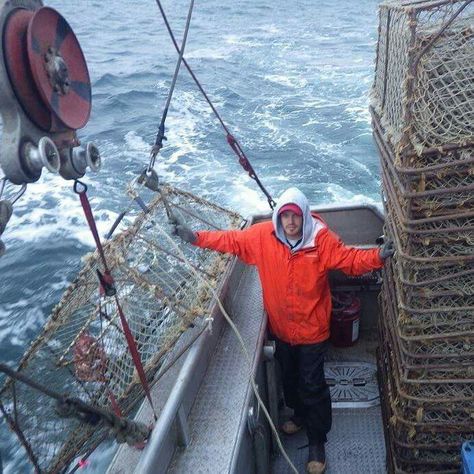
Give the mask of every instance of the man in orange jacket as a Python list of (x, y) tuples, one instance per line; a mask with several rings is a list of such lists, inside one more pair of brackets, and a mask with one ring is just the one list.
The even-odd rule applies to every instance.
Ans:
[(268, 315), (269, 329), (276, 341), (276, 357), (282, 368), (285, 401), (294, 411), (294, 417), (281, 427), (286, 434), (298, 432), (305, 424), (309, 443), (309, 453), (307, 471), (312, 474), (321, 474), (326, 470), (325, 444), (332, 422), (330, 392), (324, 377), (324, 356), (328, 347), (331, 310), (331, 297), (328, 276), (328, 270), (339, 269), (350, 275), (359, 275), (382, 267), (384, 259), (394, 254), (393, 242), (387, 242), (379, 249), (364, 250), (345, 246), (318, 215), (311, 212), (306, 197), (296, 188), (290, 188), (282, 194), (273, 213), (272, 222), (258, 223), (244, 230), (194, 232), (182, 222), (175, 220), (175, 233), (185, 241), (197, 246), (236, 255), (246, 263), (257, 267), (262, 286), (264, 306)]

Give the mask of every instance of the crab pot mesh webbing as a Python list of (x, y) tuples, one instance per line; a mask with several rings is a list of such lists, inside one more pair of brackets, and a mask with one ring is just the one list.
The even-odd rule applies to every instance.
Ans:
[[(203, 325), (211, 310), (212, 298), (211, 288), (215, 289), (230, 261), (229, 257), (218, 253), (201, 250), (170, 236), (172, 230), (160, 194), (148, 205), (149, 213), (140, 213), (131, 226), (104, 245), (105, 255), (115, 282), (118, 298), (136, 343), (147, 378), (151, 382), (167, 353), (182, 333), (192, 325)], [(99, 256), (95, 253), (86, 257), (84, 266), (75, 280), (66, 290), (60, 302), (54, 309), (43, 331), (33, 343), (18, 367), (22, 373), (58, 392), (70, 394), (88, 403), (111, 409), (113, 401), (117, 403), (123, 415), (127, 415), (145, 396), (127, 344), (114, 297), (100, 297), (96, 270), (104, 271)], [(92, 428), (71, 418), (60, 418), (55, 411), (53, 400), (23, 384), (7, 381), (0, 393), (1, 402), (8, 413), (8, 421), (14, 425), (36, 469), (42, 472), (58, 472), (74, 458), (96, 444), (106, 431), (101, 424)], [(165, 198), (175, 213), (178, 210), (193, 230), (238, 228), (242, 223), (241, 217), (187, 193), (164, 187)], [(205, 281), (196, 276), (190, 265)]]
[(393, 149), (388, 143), (384, 141), (382, 128), (378, 124), (378, 118), (374, 115), (373, 123), (374, 136), (381, 160), (383, 178), (391, 183), (391, 194), (397, 198), (398, 204), (405, 214), (413, 219), (429, 218), (433, 216), (445, 216), (462, 214), (473, 209), (474, 197), (474, 147), (454, 149), (444, 153), (439, 150), (430, 156), (443, 157), (449, 156), (454, 158), (448, 163), (443, 163), (430, 166), (413, 166), (419, 163), (419, 159), (412, 160), (409, 166), (401, 166), (398, 162)]
[(403, 154), (398, 153), (395, 147), (388, 139), (388, 133), (379, 116), (373, 107), (369, 107), (372, 119), (372, 125), (375, 140), (381, 154), (385, 154), (387, 159), (389, 159), (400, 175), (409, 175), (427, 173), (431, 173), (445, 170), (448, 172), (458, 169), (459, 166), (465, 167), (470, 165), (471, 173), (474, 162), (473, 145), (472, 141), (464, 143), (461, 145), (448, 143), (430, 148), (418, 155), (415, 150), (408, 151)]
[(381, 301), (379, 368), (384, 381), (381, 385), (388, 451), (394, 472), (458, 472), (461, 441), (474, 437), (474, 112), (474, 2), (452, 0), (426, 1), (393, 0), (381, 4), (375, 76), (372, 92), (371, 110), (374, 138), (380, 156), (384, 206), (386, 214), (385, 233), (395, 243), (396, 255), (385, 264)]
[[(464, 164), (465, 161), (458, 162), (456, 166), (437, 169), (431, 172), (422, 171), (408, 175), (398, 171), (391, 160), (381, 153), (382, 177), (391, 184), (390, 191), (403, 213), (413, 219), (424, 219), (434, 217), (447, 217), (465, 214), (473, 209), (474, 199), (474, 164)], [(460, 152), (461, 157), (465, 154), (470, 157), (474, 157), (473, 149), (467, 149)]]
[[(378, 365), (380, 370), (381, 384), (384, 388), (382, 395), (382, 411), (384, 416), (387, 450), (389, 455), (388, 460), (392, 467), (389, 472), (406, 472), (415, 473), (422, 472), (459, 473), (459, 446), (472, 435), (472, 428), (464, 423), (429, 423), (425, 421), (425, 409), (426, 403), (413, 401), (402, 396), (399, 387), (395, 386), (395, 378), (391, 374), (392, 367), (389, 356), (391, 347), (383, 345), (379, 352)], [(406, 403), (411, 403), (414, 407), (407, 415), (404, 408)], [(428, 414), (442, 420), (445, 410), (441, 410), (438, 415), (434, 413)], [(451, 403), (453, 408), (460, 403)], [(469, 415), (465, 413), (465, 420)]]
[(384, 2), (379, 8), (379, 40), (377, 49), (376, 68), (372, 94), (372, 106), (380, 116), (387, 133), (386, 140), (395, 146), (398, 155), (414, 150), (419, 154), (430, 148), (447, 144), (461, 145), (474, 140), (474, 31), (473, 27), (474, 2), (464, 7), (466, 0), (426, 1), (393, 0)]
[(474, 353), (474, 330), (472, 322), (468, 317), (464, 319), (452, 318), (458, 320), (458, 325), (454, 325), (449, 319), (439, 323), (436, 317), (438, 312), (434, 311), (434, 319), (420, 326), (416, 325), (417, 319), (403, 315), (411, 323), (408, 329), (406, 323), (397, 318), (397, 306), (398, 297), (394, 295), (390, 280), (385, 280), (382, 296), (382, 306), (384, 310), (384, 323), (387, 327), (390, 334), (394, 339), (394, 344), (400, 349), (400, 357), (404, 360), (404, 368), (418, 370), (422, 377), (443, 379), (447, 377), (454, 378), (462, 380), (468, 378), (474, 379), (474, 369), (471, 364)]

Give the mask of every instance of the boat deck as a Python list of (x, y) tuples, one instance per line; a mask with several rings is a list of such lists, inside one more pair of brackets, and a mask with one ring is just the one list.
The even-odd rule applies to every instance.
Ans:
[[(194, 473), (221, 473), (235, 472), (252, 473), (251, 458), (239, 457), (239, 443), (242, 439), (241, 432), (247, 429), (247, 406), (251, 391), (249, 383), (250, 368), (236, 336), (226, 322), (224, 330), (214, 351), (202, 383), (196, 397), (188, 418), (189, 434), (189, 443), (187, 447), (178, 448), (173, 457), (168, 474)], [(251, 359), (254, 369), (258, 361), (262, 342), (258, 337), (264, 333), (265, 323), (261, 293), (261, 289), (255, 268), (243, 267), (242, 276), (231, 298), (227, 299), (225, 306), (242, 336)]]
[[(364, 408), (340, 408), (333, 406), (333, 420), (332, 429), (328, 435), (328, 441), (326, 445), (327, 465), (326, 474), (339, 474), (344, 473), (359, 474), (382, 474), (386, 472), (386, 456), (380, 403), (375, 406)], [(363, 338), (352, 348), (337, 349), (332, 347), (329, 351), (327, 361), (360, 362), (369, 362), (375, 364), (375, 349), (377, 344), (376, 340)], [(281, 439), (290, 458), (300, 473), (305, 473), (308, 452), (307, 445), (306, 433), (302, 431), (294, 435), (290, 436), (282, 434)], [(276, 452), (272, 465), (271, 474), (287, 474), (291, 471), (282, 455)]]
[[(326, 474), (340, 474), (345, 473), (358, 474), (381, 474), (386, 472), (385, 463), (385, 450), (381, 417), (380, 406), (363, 409), (333, 409), (333, 427), (328, 436), (328, 442), (326, 446), (327, 464)], [(300, 473), (306, 473), (305, 468), (307, 461), (307, 448), (299, 449), (307, 444), (307, 439), (304, 432), (300, 432), (292, 436), (283, 435), (282, 440), (288, 455)], [(287, 474), (292, 472), (283, 457), (279, 455), (274, 459), (271, 471), (272, 474)]]
[[(274, 452), (270, 467), (265, 452), (270, 435), (263, 420), (263, 414), (257, 406), (249, 381), (250, 370), (254, 375), (263, 398), (278, 391), (268, 389), (268, 360), (263, 349), (266, 333), (260, 283), (255, 269), (237, 261), (226, 284), (233, 291), (222, 290), (224, 306), (241, 333), (252, 360), (250, 369), (234, 333), (221, 315), (216, 313), (212, 333), (205, 332), (199, 339), (153, 389), (155, 407), (160, 415), (146, 448), (141, 452), (127, 446), (121, 446), (109, 467), (108, 474), (205, 473), (211, 474), (268, 472), (276, 474), (291, 472), (282, 457)], [(370, 384), (371, 394), (369, 408), (333, 408), (333, 426), (327, 447), (328, 473), (386, 473), (383, 426), (380, 406), (374, 399), (379, 394), (374, 375)], [(377, 303), (379, 284), (372, 279), (346, 281), (336, 274), (331, 282), (341, 291), (346, 284), (351, 291), (357, 291), (362, 300), (361, 339), (354, 347), (343, 349), (329, 349), (327, 368), (336, 361), (375, 365), (376, 327), (379, 311)], [(331, 211), (324, 215), (349, 244), (370, 245), (381, 232), (382, 218), (374, 216), (372, 211), (362, 208), (348, 214), (343, 209)], [(282, 441), (300, 473), (304, 473), (307, 460), (307, 448), (297, 449), (307, 443), (304, 432), (291, 437), (282, 435)], [(146, 402), (137, 414), (137, 420), (147, 423), (154, 421)], [(371, 233), (366, 236), (354, 231), (356, 221), (371, 222), (371, 218), (375, 223), (366, 227)], [(170, 354), (170, 358), (191, 335), (186, 332)], [(275, 397), (268, 402), (274, 417), (279, 417)], [(348, 396), (344, 380), (338, 385), (343, 399)], [(253, 436), (261, 428), (264, 437)], [(358, 384), (353, 383), (353, 391), (359, 391)], [(260, 459), (256, 462), (255, 453), (259, 453)]]

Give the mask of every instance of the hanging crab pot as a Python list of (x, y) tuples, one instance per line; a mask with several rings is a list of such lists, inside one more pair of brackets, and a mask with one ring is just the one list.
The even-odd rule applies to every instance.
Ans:
[[(213, 292), (231, 261), (231, 256), (202, 250), (171, 236), (172, 227), (168, 220), (166, 206), (182, 214), (195, 230), (240, 228), (243, 220), (240, 216), (193, 195), (170, 187), (162, 187), (160, 193), (133, 220), (128, 216), (129, 226), (104, 244), (104, 253), (117, 290), (117, 298), (101, 294), (96, 270), (103, 273), (102, 262), (97, 252), (86, 257), (84, 266), (75, 279), (65, 291), (60, 302), (53, 310), (42, 332), (32, 344), (19, 364), (19, 371), (58, 392), (73, 394), (87, 403), (110, 409), (112, 399), (125, 417), (146, 397), (138, 376), (136, 366), (128, 347), (126, 333), (121, 323), (118, 301), (129, 326), (147, 379), (150, 383), (181, 334), (193, 325), (207, 327), (205, 319), (213, 311)], [(23, 384), (14, 384), (10, 379), (0, 390), (0, 398), (11, 426), (15, 429), (33, 464), (39, 472), (61, 472), (76, 456), (84, 454), (102, 441), (108, 429), (104, 424), (92, 427), (75, 419), (59, 418), (48, 397)]]

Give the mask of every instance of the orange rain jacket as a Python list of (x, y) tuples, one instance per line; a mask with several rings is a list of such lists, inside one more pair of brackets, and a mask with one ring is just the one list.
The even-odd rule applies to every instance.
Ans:
[[(219, 231), (199, 231), (194, 245), (236, 255), (244, 262), (257, 267), (262, 285), (264, 306), (268, 314), (270, 329), (272, 333), (280, 339), (291, 344), (309, 344), (323, 341), (329, 338), (330, 319), (332, 306), (328, 277), (328, 270), (339, 269), (350, 275), (359, 275), (384, 266), (377, 249), (363, 250), (345, 246), (336, 234), (332, 232), (318, 215), (310, 212), (307, 203), (303, 212), (304, 217), (312, 227), (304, 227), (311, 230), (306, 237), (311, 240), (298, 248), (292, 251), (288, 245), (280, 240), (281, 231), (275, 231), (275, 224), (278, 220), (278, 209), (286, 203), (281, 201), (275, 210), (273, 222), (258, 223), (245, 230)], [(291, 202), (295, 202), (302, 207), (294, 195)]]

